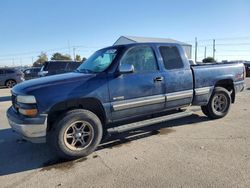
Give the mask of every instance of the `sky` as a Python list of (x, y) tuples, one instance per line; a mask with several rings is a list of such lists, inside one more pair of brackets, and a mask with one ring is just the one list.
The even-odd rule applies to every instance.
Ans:
[(198, 60), (204, 59), (204, 50), (206, 45), (207, 51), (207, 56), (212, 56), (212, 40), (216, 39), (216, 52), (215, 56), (218, 61), (223, 60), (250, 60), (250, 0), (143, 0), (126, 0), (122, 1), (114, 0), (7, 0), (0, 0), (0, 66), (23, 65), (28, 65), (35, 61), (40, 52), (45, 52), (50, 56), (57, 51), (62, 53), (73, 54), (73, 48), (75, 48), (76, 53), (82, 56), (87, 57), (100, 48), (112, 45), (121, 35), (139, 36), (148, 37), (170, 38), (189, 43), (193, 45), (196, 36), (198, 40)]

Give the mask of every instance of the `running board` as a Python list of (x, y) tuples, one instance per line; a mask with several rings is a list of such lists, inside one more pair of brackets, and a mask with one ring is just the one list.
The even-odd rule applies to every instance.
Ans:
[(180, 112), (169, 115), (167, 115), (155, 118), (145, 120), (137, 122), (127, 124), (112, 128), (107, 129), (108, 133), (119, 133), (136, 129), (150, 125), (163, 122), (180, 118), (192, 115), (194, 113), (191, 111), (183, 111), (185, 112)]

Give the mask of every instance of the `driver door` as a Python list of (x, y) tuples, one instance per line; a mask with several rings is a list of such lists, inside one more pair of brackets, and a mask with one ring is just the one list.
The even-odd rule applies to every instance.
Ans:
[(134, 71), (131, 73), (120, 73), (120, 75), (109, 78), (109, 87), (111, 103), (111, 108), (112, 118), (114, 121), (121, 120), (141, 115), (152, 114), (165, 108), (165, 98), (164, 94), (165, 88), (164, 79), (159, 69), (157, 60), (156, 60), (154, 52), (152, 48), (148, 46), (137, 46), (131, 48), (127, 50), (121, 59), (119, 65), (122, 66), (126, 64), (134, 67)]

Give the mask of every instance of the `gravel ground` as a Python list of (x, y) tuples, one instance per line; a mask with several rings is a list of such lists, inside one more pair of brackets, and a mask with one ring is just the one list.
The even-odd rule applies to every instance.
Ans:
[(218, 120), (208, 120), (201, 112), (196, 110), (195, 114), (189, 117), (161, 124), (154, 125), (143, 129), (124, 134), (117, 134), (112, 136), (109, 140), (101, 145), (96, 152), (86, 158), (66, 162), (57, 159), (53, 151), (45, 144), (33, 144), (22, 140), (19, 136), (12, 132), (7, 122), (5, 114), (6, 110), (10, 105), (10, 89), (0, 89), (0, 177), (1, 187), (113, 187), (228, 187), (250, 187), (250, 93), (250, 79), (246, 79), (247, 86), (245, 91), (237, 95), (236, 102), (232, 107), (230, 112), (225, 118)]

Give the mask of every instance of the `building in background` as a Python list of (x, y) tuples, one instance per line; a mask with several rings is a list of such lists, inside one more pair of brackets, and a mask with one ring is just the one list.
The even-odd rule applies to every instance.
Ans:
[(173, 39), (165, 38), (153, 38), (145, 37), (127, 36), (122, 36), (118, 38), (118, 39), (114, 44), (114, 45), (118, 45), (134, 43), (144, 43), (148, 42), (171, 43), (176, 43), (181, 45), (184, 49), (187, 55), (188, 59), (191, 59), (192, 57), (192, 45), (182, 42)]

